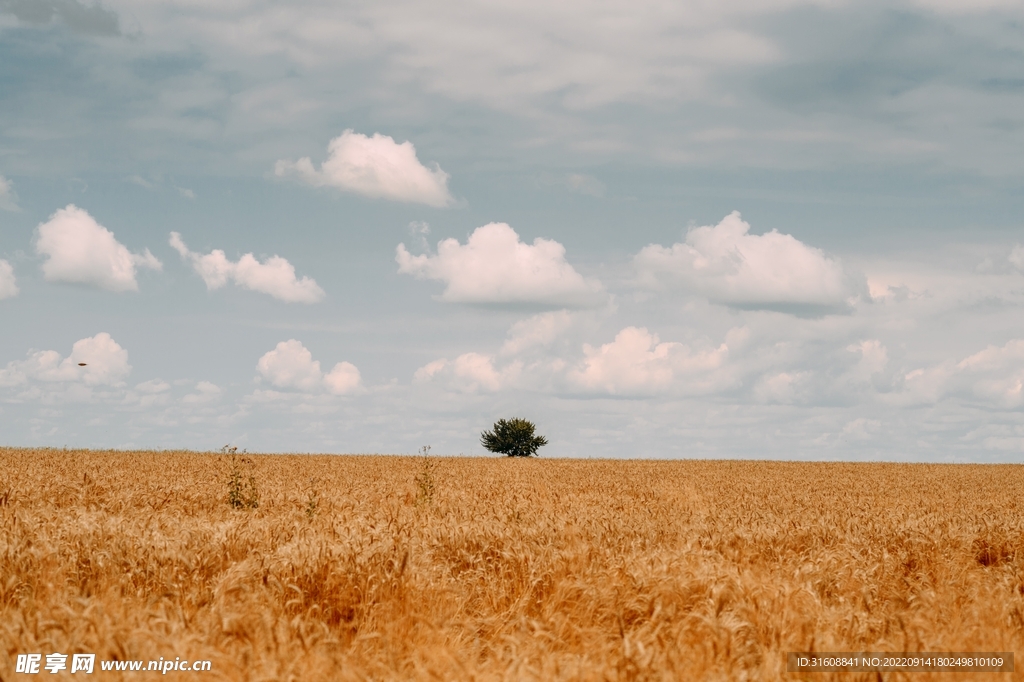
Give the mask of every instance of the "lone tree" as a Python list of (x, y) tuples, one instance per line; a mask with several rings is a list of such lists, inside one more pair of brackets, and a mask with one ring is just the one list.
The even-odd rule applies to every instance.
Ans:
[(500, 419), (493, 425), (493, 431), (484, 431), (481, 435), (481, 444), (489, 451), (506, 455), (512, 457), (527, 457), (536, 455), (539, 448), (549, 442), (542, 436), (534, 436), (535, 426), (531, 421), (519, 418), (513, 418), (508, 420)]

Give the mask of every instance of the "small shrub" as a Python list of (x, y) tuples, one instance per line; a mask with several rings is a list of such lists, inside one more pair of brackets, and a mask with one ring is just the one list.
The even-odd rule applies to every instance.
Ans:
[[(228, 485), (228, 502), (233, 508), (240, 509), (246, 508), (255, 510), (259, 505), (259, 495), (255, 475), (253, 471), (253, 461), (247, 457), (238, 458), (235, 454), (231, 454), (231, 467)], [(246, 472), (241, 471), (244, 464)]]
[(310, 479), (310, 491), (307, 499), (307, 503), (305, 511), (307, 517), (310, 521), (314, 518), (319, 508), (319, 494), (318, 487), (319, 479), (315, 477)]
[(423, 457), (423, 468), (419, 474), (414, 479), (418, 489), (417, 496), (417, 504), (432, 504), (435, 491), (434, 468), (433, 461), (429, 457), (430, 446), (425, 446), (420, 449), (420, 453)]
[(535, 426), (531, 421), (519, 418), (513, 418), (508, 420), (500, 419), (493, 425), (493, 431), (484, 431), (481, 435), (481, 444), (489, 451), (506, 455), (510, 457), (527, 457), (536, 455), (539, 448), (549, 442), (542, 436), (534, 436)]

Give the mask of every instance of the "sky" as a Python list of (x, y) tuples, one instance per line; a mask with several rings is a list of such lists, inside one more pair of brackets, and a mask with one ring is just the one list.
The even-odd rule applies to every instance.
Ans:
[(499, 418), (527, 417), (549, 441), (541, 457), (946, 461), (1019, 461), (1024, 443), (1024, 5), (1013, 0), (775, 0), (419, 3), (234, 0), (0, 0), (0, 444), (24, 446), (217, 450), (226, 444), (253, 452), (485, 454), (479, 435)]

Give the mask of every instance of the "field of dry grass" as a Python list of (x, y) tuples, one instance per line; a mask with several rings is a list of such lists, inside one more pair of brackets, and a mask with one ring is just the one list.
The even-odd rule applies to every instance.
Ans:
[[(567, 461), (349, 456), (256, 456), (238, 463), (238, 509), (228, 503), (232, 462), (224, 455), (0, 449), (0, 681), (34, 678), (13, 672), (16, 653), (93, 652), (100, 658), (212, 660), (209, 673), (168, 673), (173, 678), (249, 680), (451, 679), (482, 680), (878, 679), (874, 674), (787, 674), (786, 651), (1024, 651), (1024, 466), (733, 462)], [(68, 679), (155, 679), (157, 673), (98, 673)], [(985, 673), (968, 679), (1014, 679), (1022, 674)], [(258, 507), (248, 508), (250, 475), (257, 486)], [(927, 680), (963, 679), (963, 674), (929, 673)], [(896, 672), (885, 679), (920, 679)]]

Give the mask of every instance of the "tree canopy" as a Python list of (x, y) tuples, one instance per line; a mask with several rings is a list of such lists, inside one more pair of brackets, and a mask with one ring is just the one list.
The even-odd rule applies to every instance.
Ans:
[(527, 457), (536, 455), (539, 448), (549, 442), (542, 436), (535, 436), (535, 425), (530, 421), (519, 418), (499, 419), (494, 425), (492, 431), (484, 431), (481, 435), (481, 444), (489, 451), (506, 455), (512, 457)]

